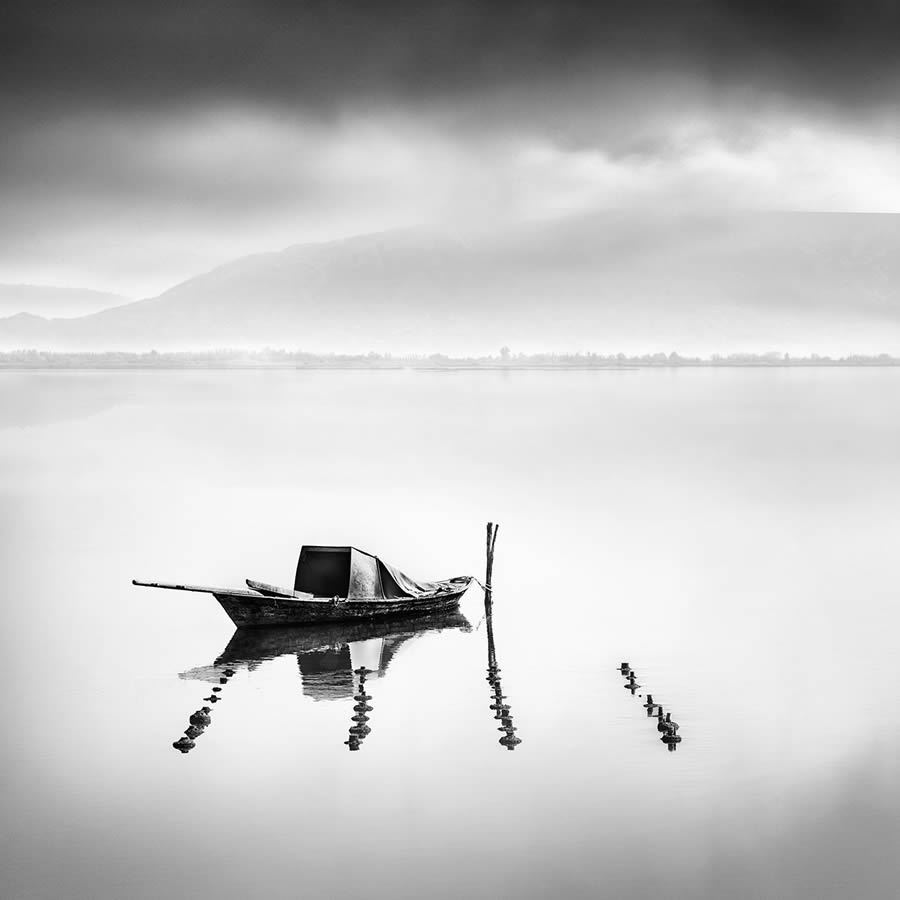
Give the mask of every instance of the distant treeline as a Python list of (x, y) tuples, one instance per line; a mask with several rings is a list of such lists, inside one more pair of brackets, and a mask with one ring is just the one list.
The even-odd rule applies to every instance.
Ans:
[(474, 357), (455, 357), (437, 353), (429, 355), (354, 354), (322, 354), (269, 348), (252, 351), (228, 349), (187, 352), (55, 352), (32, 350), (0, 352), (0, 368), (15, 369), (35, 368), (44, 369), (89, 368), (116, 369), (204, 369), (279, 368), (340, 369), (579, 369), (645, 367), (828, 367), (899, 366), (900, 358), (888, 354), (833, 357), (814, 354), (801, 357), (779, 352), (714, 354), (709, 357), (693, 357), (661, 352), (639, 355), (588, 353), (513, 353), (504, 347), (498, 355)]

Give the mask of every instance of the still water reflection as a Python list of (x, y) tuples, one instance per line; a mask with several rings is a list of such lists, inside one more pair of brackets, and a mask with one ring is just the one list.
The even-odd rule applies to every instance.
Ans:
[[(365, 694), (365, 688), (385, 676), (392, 659), (408, 641), (451, 628), (470, 633), (471, 625), (461, 612), (447, 612), (425, 616), (299, 627), (236, 629), (229, 642), (213, 664), (194, 668), (181, 673), (180, 678), (207, 682), (213, 686), (211, 695), (202, 699), (214, 705), (226, 697), (226, 684), (240, 671), (254, 672), (263, 662), (285, 656), (295, 656), (302, 694), (313, 701), (354, 701), (350, 738), (346, 742), (351, 750), (357, 750), (370, 731), (371, 695)], [(188, 729), (172, 746), (185, 754), (194, 748), (196, 739), (212, 724), (212, 707), (204, 706), (191, 714)], [(218, 706), (214, 713), (222, 714)]]
[[(561, 373), (137, 372), (0, 374), (0, 559), (5, 603), (0, 645), (0, 791), (0, 895), (16, 900), (206, 898), (618, 898), (843, 900), (894, 897), (900, 880), (900, 723), (891, 715), (900, 674), (897, 556), (900, 534), (900, 369)], [(473, 626), (322, 637), (313, 643), (246, 647), (212, 597), (132, 588), (135, 574), (201, 583), (289, 582), (301, 543), (359, 544), (426, 578), (484, 573), (484, 522), (503, 522), (493, 576), (493, 619), (485, 622), (482, 591), (469, 589), (459, 611)], [(680, 725), (678, 752), (664, 751), (657, 704)], [(185, 755), (171, 747), (180, 735), (195, 743)]]
[(511, 705), (503, 701), (509, 698), (503, 693), (501, 677), (501, 670), (497, 661), (493, 622), (492, 601), (491, 597), (486, 597), (486, 613), (485, 618), (486, 626), (488, 657), (487, 680), (492, 690), (490, 709), (494, 711), (494, 717), (499, 723), (498, 730), (504, 734), (498, 742), (508, 750), (515, 750), (516, 746), (522, 743), (521, 738), (516, 735), (517, 729), (515, 725)]

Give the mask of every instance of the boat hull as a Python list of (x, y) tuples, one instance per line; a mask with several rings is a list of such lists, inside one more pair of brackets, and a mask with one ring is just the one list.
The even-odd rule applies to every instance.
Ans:
[(255, 627), (315, 624), (419, 615), (452, 610), (458, 607), (460, 600), (468, 585), (460, 590), (399, 599), (368, 601), (333, 601), (318, 599), (309, 601), (283, 597), (261, 596), (248, 596), (247, 592), (215, 592), (214, 596), (237, 627)]

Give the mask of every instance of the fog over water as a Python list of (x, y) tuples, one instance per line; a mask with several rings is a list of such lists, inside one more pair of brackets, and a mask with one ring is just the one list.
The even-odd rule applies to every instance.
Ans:
[[(900, 370), (719, 370), (569, 372), (135, 372), (3, 373), (0, 377), (0, 557), (7, 600), (0, 658), (0, 708), (8, 738), (0, 747), (4, 806), (0, 852), (6, 896), (21, 898), (296, 897), (499, 897), (884, 898), (895, 894), (900, 800), (896, 570), (900, 525)], [(494, 573), (496, 653), (521, 743), (512, 753), (499, 744), (486, 675), (488, 654), (481, 591), (471, 588), (460, 608), (471, 626), (384, 636), (350, 652), (380, 652), (381, 668), (369, 681), (372, 731), (358, 752), (347, 751), (353, 701), (336, 686), (346, 671), (324, 672), (347, 648), (340, 640), (319, 662), (295, 648), (242, 661), (211, 711), (212, 723), (187, 756), (171, 748), (214, 682), (202, 679), (233, 639), (231, 623), (211, 597), (132, 588), (132, 577), (240, 586), (245, 577), (287, 583), (302, 543), (355, 544), (422, 578), (483, 573), (484, 523), (501, 522)], [(670, 753), (616, 668), (623, 659), (681, 725), (679, 750)]]

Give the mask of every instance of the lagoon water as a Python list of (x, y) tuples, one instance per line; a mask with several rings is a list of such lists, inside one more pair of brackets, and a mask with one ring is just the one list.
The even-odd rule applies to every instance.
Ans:
[[(883, 898), (896, 896), (900, 869), (900, 719), (897, 706), (900, 554), (900, 369), (594, 371), (590, 372), (8, 372), (0, 375), (0, 560), (5, 598), (2, 640), (0, 893), (7, 898), (544, 898)], [(132, 577), (241, 586), (245, 577), (287, 584), (302, 543), (355, 544), (424, 579), (484, 571), (484, 524), (498, 520), (493, 627), (503, 686), (522, 742), (511, 752), (500, 745), (486, 676), (487, 636), (480, 590), (470, 589), (461, 608), (470, 625), (332, 645), (318, 656), (288, 647), (244, 653), (190, 754), (171, 747), (207, 694), (235, 629), (212, 597), (131, 587)], [(369, 679), (372, 730), (356, 753), (345, 745), (354, 705), (347, 689), (351, 652), (381, 670)], [(616, 669), (623, 660), (681, 725), (682, 743), (671, 753)]]

